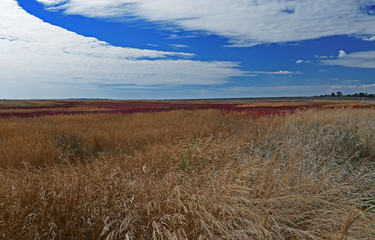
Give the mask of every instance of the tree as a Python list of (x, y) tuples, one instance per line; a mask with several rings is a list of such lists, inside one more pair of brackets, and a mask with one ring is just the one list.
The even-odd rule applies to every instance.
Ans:
[(339, 91), (340, 92), (338, 92), (335, 94), (339, 97), (343, 96), (343, 93)]

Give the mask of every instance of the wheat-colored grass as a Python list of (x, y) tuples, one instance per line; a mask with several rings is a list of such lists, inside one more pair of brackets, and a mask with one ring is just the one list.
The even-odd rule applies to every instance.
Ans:
[(66, 116), (52, 116), (28, 119), (0, 119), (0, 239), (375, 239), (375, 147), (375, 110), (342, 109), (332, 110), (299, 112), (293, 115), (256, 118), (241, 113), (225, 114), (218, 111), (180, 111), (127, 115), (98, 114)]

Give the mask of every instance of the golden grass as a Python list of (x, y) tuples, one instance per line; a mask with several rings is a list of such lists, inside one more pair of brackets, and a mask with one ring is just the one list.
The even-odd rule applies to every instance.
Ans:
[(363, 103), (359, 101), (355, 101), (357, 102), (340, 102), (333, 104), (327, 104), (322, 106), (322, 108), (375, 108), (375, 103), (371, 102), (365, 102)]
[(0, 186), (0, 235), (0, 239), (375, 239), (375, 147), (375, 111), (367, 109), (342, 109), (299, 112), (294, 115), (256, 118), (241, 114), (223, 114), (218, 111), (180, 111), (127, 115), (96, 114), (67, 116), (52, 116), (28, 119), (0, 119)]
[(70, 103), (74, 101), (71, 100), (0, 100), (0, 107), (15, 107), (13, 108), (22, 107), (44, 107), (60, 105), (62, 106)]
[(309, 106), (312, 104), (307, 102), (306, 102), (288, 101), (290, 102), (283, 101), (281, 102), (263, 102), (246, 104), (242, 104), (237, 106), (238, 107), (244, 107), (242, 108), (251, 107), (276, 107), (299, 106), (303, 107), (304, 106)]
[(45, 112), (50, 113), (54, 113), (67, 112), (71, 113), (82, 112), (89, 112), (87, 113), (94, 112), (106, 111), (110, 110), (106, 108), (90, 107), (74, 107), (54, 108), (46, 108), (40, 107), (42, 108), (30, 109), (22, 109), (18, 108), (4, 109), (0, 109), (0, 113), (41, 113)]

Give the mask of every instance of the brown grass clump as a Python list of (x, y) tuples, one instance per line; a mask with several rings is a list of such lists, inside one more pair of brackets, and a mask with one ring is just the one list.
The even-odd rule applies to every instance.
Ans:
[(375, 239), (375, 148), (375, 110), (346, 109), (342, 110), (312, 111), (300, 112), (294, 115), (257, 118), (242, 114), (223, 114), (217, 111), (178, 111), (163, 113), (124, 115), (94, 114), (90, 115), (54, 116), (30, 119), (0, 119), (0, 239), (9, 239)]

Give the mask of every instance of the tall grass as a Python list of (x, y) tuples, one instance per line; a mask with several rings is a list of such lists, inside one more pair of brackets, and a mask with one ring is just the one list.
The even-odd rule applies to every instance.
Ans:
[(53, 116), (31, 119), (0, 119), (0, 229), (0, 238), (9, 239), (375, 239), (375, 144), (375, 110), (342, 109), (344, 110), (308, 111), (292, 115), (257, 118), (242, 114), (223, 114), (217, 111), (178, 111), (163, 113), (124, 115), (108, 115), (104, 114), (64, 116)]

